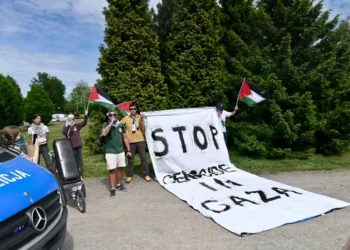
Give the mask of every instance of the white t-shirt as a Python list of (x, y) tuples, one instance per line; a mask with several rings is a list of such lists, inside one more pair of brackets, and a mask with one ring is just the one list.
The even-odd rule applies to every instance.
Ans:
[[(45, 124), (44, 126), (44, 134), (40, 136), (38, 136), (40, 143), (40, 144), (44, 144), (47, 143), (46, 134), (47, 132), (48, 134), (49, 130), (47, 126)], [(28, 129), (28, 133), (29, 135), (33, 135), (34, 134), (32, 129), (30, 126)]]
[(226, 126), (225, 121), (226, 123), (226, 118), (231, 116), (232, 113), (224, 110), (223, 111), (221, 115), (221, 116), (218, 117), (220, 124), (221, 122), (223, 132), (226, 132)]

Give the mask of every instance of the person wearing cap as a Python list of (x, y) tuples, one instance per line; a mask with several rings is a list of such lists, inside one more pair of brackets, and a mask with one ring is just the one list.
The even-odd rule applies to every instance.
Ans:
[(225, 143), (226, 145), (227, 143), (227, 137), (226, 122), (226, 118), (228, 118), (235, 115), (238, 109), (238, 107), (236, 104), (235, 109), (233, 112), (229, 112), (225, 110), (224, 111), (224, 106), (222, 103), (218, 103), (216, 106), (216, 109), (218, 114), (218, 118), (222, 127)]
[(76, 156), (77, 163), (80, 169), (84, 166), (82, 155), (82, 147), (83, 145), (82, 140), (80, 134), (80, 130), (87, 125), (88, 119), (88, 111), (85, 111), (85, 116), (83, 121), (79, 123), (75, 123), (74, 116), (73, 114), (69, 114), (67, 118), (66, 125), (63, 131), (64, 136), (70, 140), (71, 141), (75, 156)]
[(107, 170), (109, 171), (110, 193), (110, 197), (112, 198), (116, 196), (116, 189), (123, 192), (127, 190), (122, 183), (124, 169), (126, 166), (124, 147), (124, 144), (127, 150), (127, 155), (128, 158), (132, 156), (131, 154), (129, 141), (127, 136), (125, 127), (118, 119), (118, 114), (115, 110), (110, 110), (107, 114), (105, 121), (102, 126), (102, 136), (104, 136), (104, 151), (105, 157), (107, 164)]

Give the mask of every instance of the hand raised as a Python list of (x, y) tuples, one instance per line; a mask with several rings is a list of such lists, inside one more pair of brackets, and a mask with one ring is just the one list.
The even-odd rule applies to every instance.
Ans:
[(116, 122), (116, 118), (112, 117), (111, 120), (110, 124), (114, 124)]

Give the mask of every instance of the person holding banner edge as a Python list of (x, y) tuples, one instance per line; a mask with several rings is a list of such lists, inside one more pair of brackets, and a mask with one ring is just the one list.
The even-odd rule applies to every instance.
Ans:
[(121, 122), (125, 127), (127, 132), (127, 136), (129, 140), (131, 151), (131, 156), (128, 160), (128, 172), (126, 182), (129, 183), (132, 181), (134, 170), (134, 157), (137, 151), (140, 157), (141, 161), (141, 165), (143, 172), (143, 177), (148, 183), (151, 179), (149, 176), (149, 171), (146, 153), (146, 143), (143, 134), (145, 130), (145, 126), (143, 120), (144, 114), (138, 115), (137, 112), (137, 107), (135, 103), (131, 103), (129, 107), (130, 115), (124, 117)]
[(216, 109), (218, 114), (218, 118), (222, 126), (223, 133), (226, 146), (227, 144), (227, 137), (226, 122), (226, 118), (230, 117), (235, 115), (238, 110), (238, 105), (235, 106), (235, 110), (233, 112), (229, 112), (225, 110), (224, 111), (224, 106), (222, 103), (218, 103), (216, 106)]

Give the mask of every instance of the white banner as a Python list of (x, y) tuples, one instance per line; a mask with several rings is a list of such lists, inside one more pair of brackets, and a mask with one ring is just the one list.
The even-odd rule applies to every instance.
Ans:
[(259, 177), (238, 169), (230, 162), (222, 131), (215, 108), (193, 108), (186, 109), (146, 112), (146, 136), (153, 165), (158, 181), (162, 186), (200, 212), (205, 216), (211, 218), (220, 225), (240, 236), (252, 233), (256, 233), (271, 229), (288, 223), (292, 223), (308, 219), (328, 212), (334, 209), (349, 206), (349, 203), (313, 193), (297, 188)]

